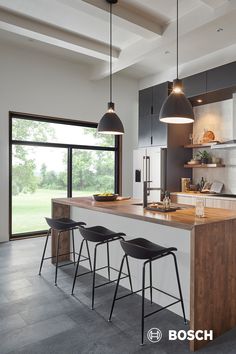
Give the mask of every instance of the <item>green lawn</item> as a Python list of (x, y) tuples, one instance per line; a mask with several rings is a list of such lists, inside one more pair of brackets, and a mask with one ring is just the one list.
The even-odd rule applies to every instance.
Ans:
[[(44, 218), (46, 216), (50, 217), (51, 213), (51, 199), (54, 198), (66, 197), (67, 193), (66, 191), (58, 190), (48, 190), (38, 189), (35, 193), (31, 194), (21, 194), (13, 197), (12, 202), (12, 233), (14, 234), (35, 231), (44, 230), (48, 228)], [(75, 195), (78, 196), (82, 196), (94, 194), (94, 192), (81, 191), (83, 192), (76, 192)]]

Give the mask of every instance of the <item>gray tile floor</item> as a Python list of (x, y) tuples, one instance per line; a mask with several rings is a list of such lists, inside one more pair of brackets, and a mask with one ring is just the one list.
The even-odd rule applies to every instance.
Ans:
[[(90, 285), (91, 279), (90, 275), (80, 278), (76, 287), (75, 298), (70, 295), (71, 285), (74, 266), (59, 269), (58, 287), (53, 286), (54, 268), (49, 262), (45, 263), (41, 278), (37, 275), (44, 239), (40, 238), (37, 239), (23, 240), (0, 244), (0, 354), (10, 353), (39, 354), (86, 354), (128, 354), (135, 353), (182, 354), (189, 353), (188, 342), (176, 342), (168, 341), (167, 336), (168, 329), (186, 329), (181, 318), (167, 310), (146, 320), (146, 330), (156, 326), (163, 331), (163, 338), (160, 343), (153, 344), (147, 341), (143, 347), (139, 347), (140, 335), (140, 297), (136, 295), (117, 302), (112, 323), (107, 322), (108, 315), (114, 290), (114, 284), (98, 289), (96, 297), (96, 310), (92, 311), (89, 307), (90, 303)], [(202, 354), (236, 354), (236, 328), (222, 336), (212, 343), (205, 349), (198, 351)]]

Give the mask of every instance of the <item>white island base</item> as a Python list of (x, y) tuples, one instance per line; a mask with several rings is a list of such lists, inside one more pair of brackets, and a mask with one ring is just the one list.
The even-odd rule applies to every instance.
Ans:
[[(130, 218), (86, 209), (77, 207), (71, 207), (71, 218), (77, 220), (85, 222), (88, 227), (99, 225), (106, 227), (116, 232), (124, 232), (127, 236), (124, 238), (127, 240), (139, 237), (147, 239), (150, 241), (165, 247), (175, 247), (179, 250), (176, 253), (185, 308), (186, 318), (190, 320), (190, 249), (191, 231)], [(154, 286), (179, 298), (178, 286), (177, 283), (173, 257), (169, 256), (158, 260), (154, 261), (152, 265), (153, 281)], [(135, 291), (142, 288), (142, 270), (143, 260), (139, 260), (129, 257), (129, 262), (134, 292)], [(122, 257), (124, 253), (119, 241), (110, 243), (110, 265), (119, 270)], [(174, 301), (172, 298), (153, 289), (153, 301), (161, 306), (165, 306)], [(106, 245), (99, 246), (97, 256), (97, 268), (107, 265), (107, 260)], [(169, 310), (183, 317), (181, 306), (181, 302), (170, 307)], [(79, 250), (81, 239), (81, 235), (76, 235), (75, 240), (76, 249)], [(119, 284), (130, 290), (128, 279), (123, 279)], [(149, 267), (146, 267), (146, 286), (149, 286)], [(94, 244), (89, 242), (90, 253), (93, 261)], [(102, 275), (107, 278), (107, 268), (98, 272)], [(112, 271), (111, 274), (114, 280), (119, 274)], [(149, 299), (150, 290), (146, 289), (146, 297)], [(88, 268), (88, 262), (83, 262), (82, 265)], [(84, 253), (86, 256), (86, 249), (84, 248)]]

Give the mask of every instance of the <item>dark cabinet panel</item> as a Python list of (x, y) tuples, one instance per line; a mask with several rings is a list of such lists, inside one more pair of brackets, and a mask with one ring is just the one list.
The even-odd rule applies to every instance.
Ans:
[(153, 106), (152, 127), (152, 145), (156, 146), (161, 145), (167, 145), (167, 129), (168, 127), (166, 123), (160, 122), (159, 118), (159, 114), (162, 106), (164, 102), (168, 96), (169, 84), (168, 82), (161, 84), (154, 87), (153, 88)]
[(159, 118), (159, 114), (156, 114), (152, 116), (152, 128), (151, 135), (152, 133), (151, 142), (153, 146), (163, 146), (167, 145), (167, 129), (168, 125), (166, 123), (160, 122)]
[(186, 96), (187, 97), (189, 98), (194, 97), (199, 95), (204, 94), (207, 92), (207, 73), (205, 72), (203, 72), (198, 74), (187, 77), (182, 80), (183, 84), (183, 89)]
[(167, 144), (167, 125), (159, 121), (159, 113), (163, 103), (168, 96), (169, 82), (167, 82), (162, 84), (139, 91), (139, 147), (152, 146), (162, 146)]
[(139, 143), (139, 147), (144, 147), (151, 146), (151, 133), (152, 117), (151, 115), (147, 115), (145, 116), (139, 116), (139, 137), (138, 141)]
[(207, 91), (209, 92), (219, 90), (236, 86), (236, 62), (232, 62), (234, 63), (227, 64), (207, 71)]
[(170, 84), (169, 82), (165, 82), (165, 83), (160, 84), (153, 87), (153, 114), (159, 114), (161, 108), (165, 100), (168, 96), (169, 88)]
[(150, 115), (152, 112), (152, 106), (153, 94), (152, 87), (139, 91), (139, 116), (141, 117)]

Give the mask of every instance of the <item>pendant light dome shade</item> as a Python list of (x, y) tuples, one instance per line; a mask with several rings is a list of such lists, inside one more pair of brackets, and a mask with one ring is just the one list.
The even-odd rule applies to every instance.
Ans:
[(167, 123), (179, 124), (183, 124), (190, 123), (194, 122), (194, 115), (192, 106), (190, 102), (186, 97), (183, 92), (177, 93), (173, 91), (166, 99), (161, 109), (159, 117), (160, 121)]
[(177, 37), (176, 42), (177, 51), (176, 49), (177, 59), (177, 66), (176, 64), (177, 72), (177, 78), (173, 82), (173, 89), (171, 94), (167, 98), (164, 102), (159, 115), (159, 121), (171, 124), (183, 124), (190, 123), (194, 122), (194, 114), (192, 106), (189, 100), (185, 96), (183, 91), (182, 82), (179, 78), (179, 42), (178, 44), (179, 38), (178, 34), (179, 32), (179, 0), (177, 0), (177, 4), (176, 8), (177, 10), (177, 14), (176, 19), (177, 17), (176, 26), (177, 24), (176, 33)]
[(106, 134), (119, 135), (123, 135), (124, 133), (124, 128), (122, 123), (120, 119), (116, 113), (115, 112), (114, 108), (114, 104), (112, 101), (112, 6), (118, 2), (118, 0), (106, 0), (106, 1), (110, 6), (110, 101), (108, 104), (108, 110), (101, 119), (98, 125), (97, 129), (98, 133)]
[(106, 134), (120, 135), (124, 134), (124, 128), (122, 123), (120, 119), (114, 110), (114, 103), (109, 103), (108, 106), (108, 110), (101, 119), (98, 125), (97, 131), (101, 133)]

